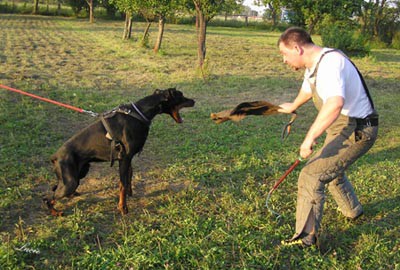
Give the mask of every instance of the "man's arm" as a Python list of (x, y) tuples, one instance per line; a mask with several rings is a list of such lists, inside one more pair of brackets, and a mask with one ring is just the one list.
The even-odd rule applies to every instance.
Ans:
[(291, 113), (308, 101), (312, 98), (312, 93), (305, 92), (301, 88), (297, 96), (293, 102), (291, 103), (285, 103), (278, 105), (283, 109), (278, 109), (278, 112), (287, 113)]
[(311, 126), (300, 148), (300, 156), (303, 158), (307, 158), (313, 152), (312, 147), (315, 143), (315, 140), (324, 133), (327, 128), (336, 120), (340, 113), (343, 107), (344, 102), (344, 98), (340, 96), (335, 96), (327, 99), (327, 101), (323, 105), (316, 118), (314, 122)]

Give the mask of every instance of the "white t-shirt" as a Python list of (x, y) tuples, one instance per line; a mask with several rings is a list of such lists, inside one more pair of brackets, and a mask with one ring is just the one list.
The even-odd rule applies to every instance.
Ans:
[[(338, 52), (330, 52), (323, 57), (319, 65), (317, 73), (317, 92), (324, 104), (329, 97), (340, 96), (344, 98), (344, 105), (342, 109), (341, 114), (352, 117), (360, 118), (364, 118), (373, 112), (372, 108), (365, 91), (360, 78), (355, 68), (348, 59)], [(312, 92), (310, 85), (311, 81), (309, 79), (310, 75), (314, 72), (315, 66), (310, 69), (306, 69), (302, 86), (302, 90), (308, 93)], [(332, 49), (327, 48), (323, 48), (322, 53)]]

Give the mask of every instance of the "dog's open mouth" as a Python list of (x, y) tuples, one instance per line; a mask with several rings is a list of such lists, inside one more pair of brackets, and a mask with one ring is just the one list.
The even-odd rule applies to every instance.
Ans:
[(194, 101), (191, 100), (191, 101), (186, 102), (180, 105), (176, 106), (172, 109), (170, 114), (172, 118), (177, 122), (175, 123), (183, 123), (184, 119), (181, 117), (180, 112), (181, 109), (187, 107), (193, 107), (194, 105)]
[(176, 110), (172, 110), (171, 115), (174, 120), (178, 123), (183, 123), (184, 119), (181, 116), (178, 109), (174, 109)]

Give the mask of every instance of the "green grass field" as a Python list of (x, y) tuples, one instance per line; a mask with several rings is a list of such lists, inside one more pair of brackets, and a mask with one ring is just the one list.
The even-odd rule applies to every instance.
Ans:
[[(157, 88), (176, 87), (197, 101), (195, 108), (181, 110), (186, 122), (179, 126), (166, 115), (157, 116), (154, 121), (144, 151), (133, 159), (133, 197), (128, 198), (129, 215), (121, 216), (117, 209), (118, 195), (118, 168), (107, 163), (94, 165), (78, 189), (80, 196), (59, 201), (56, 206), (66, 214), (54, 219), (42, 205), (42, 198), (56, 182), (49, 157), (73, 134), (96, 119), (89, 116), (1, 89), (0, 96), (0, 269), (400, 269), (399, 241), (400, 211), (400, 138), (400, 50), (374, 50), (369, 57), (353, 59), (364, 74), (381, 117), (379, 140), (371, 151), (350, 168), (348, 175), (365, 209), (365, 215), (355, 222), (348, 221), (337, 211), (335, 203), (329, 195), (325, 206), (319, 248), (300, 250), (294, 247), (281, 247), (277, 244), (293, 234), (298, 167), (271, 197), (271, 205), (283, 215), (278, 221), (265, 207), (266, 195), (274, 183), (295, 160), (304, 135), (316, 114), (312, 104), (303, 105), (288, 141), (280, 142), (281, 127), (289, 120), (289, 116), (249, 117), (238, 123), (214, 124), (209, 117), (210, 113), (228, 109), (243, 101), (266, 100), (277, 104), (292, 101), (302, 80), (302, 72), (295, 73), (283, 64), (275, 45), (280, 33), (248, 29), (209, 27), (207, 39), (207, 82), (203, 81), (196, 70), (196, 38), (194, 26), (167, 25), (162, 50), (157, 56), (149, 49), (140, 47), (138, 41), (122, 41), (123, 22), (99, 21), (92, 25), (83, 20), (60, 18), (8, 15), (0, 14), (0, 83), (88, 110), (103, 112), (123, 103), (134, 101), (152, 93)], [(145, 24), (134, 23), (134, 38), (139, 39)], [(155, 41), (157, 28), (152, 27), (150, 46)]]

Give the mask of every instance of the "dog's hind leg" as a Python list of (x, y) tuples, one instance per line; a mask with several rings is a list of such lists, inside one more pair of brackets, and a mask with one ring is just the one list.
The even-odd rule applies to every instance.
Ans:
[(80, 179), (84, 178), (87, 174), (89, 170), (90, 166), (90, 163), (87, 163), (82, 166), (81, 167), (79, 173), (79, 179)]

